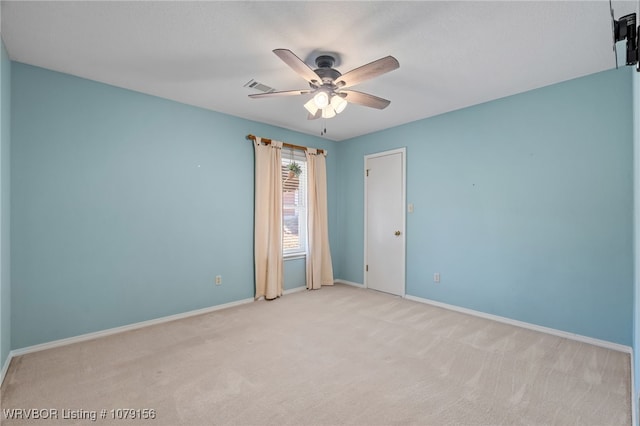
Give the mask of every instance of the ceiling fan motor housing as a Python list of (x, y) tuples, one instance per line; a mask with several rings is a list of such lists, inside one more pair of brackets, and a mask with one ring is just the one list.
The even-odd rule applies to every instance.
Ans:
[(333, 56), (327, 55), (321, 55), (316, 58), (315, 62), (317, 67), (322, 68), (332, 68), (335, 62), (335, 58)]
[(316, 58), (316, 65), (318, 68), (314, 71), (323, 81), (323, 83), (330, 83), (334, 81), (342, 75), (340, 72), (333, 68), (332, 68), (335, 62), (335, 57), (328, 55), (321, 55)]

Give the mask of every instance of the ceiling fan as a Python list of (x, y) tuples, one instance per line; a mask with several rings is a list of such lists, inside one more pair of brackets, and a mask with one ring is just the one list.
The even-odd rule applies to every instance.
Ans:
[(384, 109), (389, 105), (390, 101), (370, 94), (346, 89), (350, 87), (370, 79), (399, 68), (399, 62), (392, 56), (387, 56), (342, 74), (334, 68), (335, 58), (330, 55), (322, 55), (317, 57), (315, 61), (317, 68), (314, 70), (288, 49), (274, 49), (274, 53), (291, 68), (308, 82), (310, 89), (279, 91), (248, 95), (253, 99), (269, 97), (299, 95), (311, 94), (315, 95), (304, 105), (308, 112), (308, 119), (331, 118), (343, 111), (348, 103), (352, 103), (378, 109)]

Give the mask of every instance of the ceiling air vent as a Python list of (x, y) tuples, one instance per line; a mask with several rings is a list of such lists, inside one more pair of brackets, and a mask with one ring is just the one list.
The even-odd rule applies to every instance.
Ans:
[(275, 91), (275, 89), (266, 85), (256, 81), (252, 78), (250, 81), (246, 83), (243, 87), (252, 88), (250, 89), (255, 89), (264, 93), (267, 93)]

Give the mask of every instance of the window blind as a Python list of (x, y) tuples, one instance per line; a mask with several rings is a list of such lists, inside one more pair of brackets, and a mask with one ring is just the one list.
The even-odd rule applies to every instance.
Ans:
[[(282, 148), (282, 155), (283, 206), (283, 225), (282, 229), (283, 247), (283, 254), (288, 256), (302, 254), (306, 253), (307, 217), (307, 166), (305, 152), (300, 150), (296, 150), (289, 148)], [(296, 169), (295, 165), (299, 167), (300, 173), (297, 177), (292, 168)]]

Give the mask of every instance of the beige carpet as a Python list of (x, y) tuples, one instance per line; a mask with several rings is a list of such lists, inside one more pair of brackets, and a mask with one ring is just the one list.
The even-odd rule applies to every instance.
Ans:
[[(630, 425), (630, 355), (421, 304), (381, 293), (340, 285), (315, 291), (294, 293), (274, 301), (253, 303), (182, 320), (18, 357), (12, 362), (1, 391), (1, 408), (57, 408), (59, 420), (8, 421), (3, 417), (2, 425), (24, 424), (211, 425), (235, 424), (322, 425), (356, 424), (361, 425), (414, 424), (441, 425)], [(155, 409), (156, 420), (114, 420), (111, 409)], [(97, 409), (97, 421), (63, 419), (65, 409), (67, 416)], [(107, 418), (100, 419), (103, 408)]]

